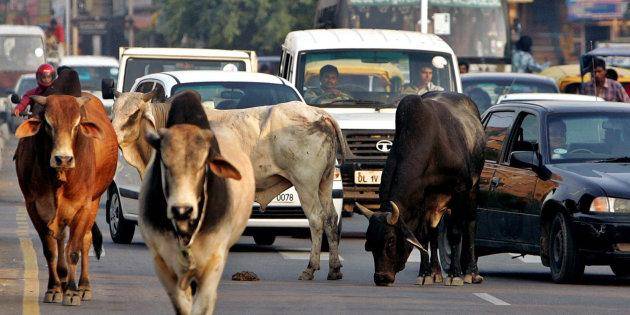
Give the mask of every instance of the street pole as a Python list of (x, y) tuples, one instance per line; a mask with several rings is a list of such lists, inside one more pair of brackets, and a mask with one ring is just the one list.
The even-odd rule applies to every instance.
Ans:
[(422, 0), (421, 3), (421, 21), (420, 19), (421, 25), (421, 33), (428, 33), (428, 0)]
[(129, 17), (131, 20), (131, 25), (129, 31), (129, 46), (132, 47), (134, 46), (134, 42), (135, 40), (134, 36), (133, 21), (133, 13), (134, 15), (133, 7), (134, 1), (132, 0), (128, 0), (128, 13)]
[(65, 53), (66, 55), (70, 55), (70, 42), (71, 22), (70, 20), (72, 7), (71, 9), (71, 0), (66, 0), (65, 3), (65, 29), (64, 33), (65, 39)]

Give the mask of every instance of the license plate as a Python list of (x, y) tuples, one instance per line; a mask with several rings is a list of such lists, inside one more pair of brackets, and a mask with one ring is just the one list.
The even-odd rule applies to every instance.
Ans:
[(296, 196), (292, 193), (281, 193), (280, 195), (276, 196), (275, 200), (274, 198), (274, 203), (281, 204), (291, 204), (297, 201), (297, 196)]
[(355, 184), (365, 185), (372, 184), (380, 184), (382, 171), (355, 171), (354, 176), (354, 180)]

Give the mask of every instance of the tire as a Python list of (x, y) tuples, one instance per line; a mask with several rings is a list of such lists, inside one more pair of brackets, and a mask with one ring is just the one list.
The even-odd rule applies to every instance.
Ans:
[(630, 265), (621, 263), (617, 263), (615, 264), (611, 264), (610, 266), (612, 270), (616, 277), (626, 277), (630, 276)]
[(256, 245), (263, 246), (269, 246), (273, 244), (275, 242), (276, 236), (272, 234), (268, 234), (258, 233), (253, 235), (254, 240), (256, 244)]
[(108, 198), (106, 204), (106, 210), (109, 227), (110, 235), (114, 243), (123, 244), (129, 244), (132, 242), (135, 230), (135, 223), (131, 221), (127, 220), (123, 217), (121, 200), (118, 191), (115, 186), (111, 186), (108, 193)]
[[(327, 236), (323, 233), (321, 249), (322, 252), (329, 252), (330, 250), (328, 240), (327, 241)], [(339, 240), (341, 240), (341, 235), (343, 223), (343, 215), (342, 218), (339, 220), (337, 233), (338, 239)]]
[(561, 213), (557, 213), (552, 222), (549, 237), (549, 259), (551, 274), (553, 281), (557, 283), (564, 283), (575, 282), (581, 279), (584, 273), (585, 266), (578, 254), (574, 238), (567, 219), (565, 215)]
[[(442, 219), (438, 225), (437, 229), (438, 237), (438, 256), (439, 262), (443, 272), (447, 272), (450, 271), (451, 265), (451, 248), (447, 233), (447, 229), (445, 221), (446, 221), (446, 214)], [(459, 249), (461, 250), (461, 246)]]

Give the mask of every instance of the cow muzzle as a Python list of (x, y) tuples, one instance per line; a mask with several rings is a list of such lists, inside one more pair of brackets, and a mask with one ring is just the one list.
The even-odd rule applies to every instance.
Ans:
[(395, 279), (395, 275), (394, 275), (390, 273), (375, 273), (374, 276), (374, 283), (378, 286), (390, 286), (394, 283)]
[(184, 221), (191, 220), (194, 208), (190, 205), (173, 205), (170, 209), (172, 217), (173, 220), (178, 221)]
[(65, 169), (74, 168), (75, 166), (75, 161), (73, 156), (71, 155), (52, 155), (50, 163), (51, 167), (58, 169), (60, 168)]

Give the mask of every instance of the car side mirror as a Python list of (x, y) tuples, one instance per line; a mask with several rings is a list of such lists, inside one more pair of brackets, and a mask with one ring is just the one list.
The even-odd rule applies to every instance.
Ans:
[(538, 156), (535, 151), (512, 151), (509, 156), (509, 164), (511, 167), (522, 168), (530, 168), (536, 172), (539, 168), (539, 161)]
[(101, 84), (101, 90), (103, 99), (114, 99), (115, 85), (115, 83), (113, 79), (109, 78), (103, 78)]
[(21, 99), (20, 98), (17, 94), (13, 93), (10, 94), (10, 99), (13, 104), (17, 104), (19, 103)]

